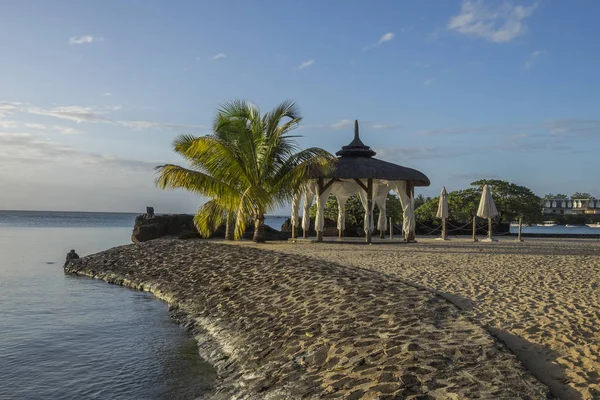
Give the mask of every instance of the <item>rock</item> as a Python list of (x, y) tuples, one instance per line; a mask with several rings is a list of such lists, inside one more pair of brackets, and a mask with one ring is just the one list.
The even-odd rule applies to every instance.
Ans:
[(173, 236), (183, 238), (201, 237), (198, 232), (193, 223), (193, 215), (180, 214), (170, 215), (156, 215), (144, 214), (136, 218), (131, 238), (132, 242), (143, 242), (166, 236)]
[(78, 254), (76, 253), (74, 249), (73, 249), (68, 253), (67, 253), (65, 262), (64, 266), (66, 267), (67, 265), (71, 263), (71, 261), (75, 260), (80, 258)]
[(78, 254), (76, 253), (74, 249), (73, 249), (67, 254), (66, 259), (66, 261), (75, 260), (73, 259), (78, 259), (80, 258)]
[(146, 215), (149, 219), (150, 218), (154, 216), (154, 208), (152, 207), (146, 207)]
[[(264, 230), (265, 228), (265, 237), (267, 241), (286, 240), (291, 238), (291, 232), (282, 232), (270, 227), (270, 226), (265, 225)], [(252, 239), (254, 235), (254, 225), (247, 227), (247, 228), (242, 237), (245, 239)]]
[[(194, 216), (185, 214), (165, 215), (155, 215), (151, 217), (144, 213), (136, 218), (131, 238), (134, 243), (147, 241), (157, 239), (163, 237), (175, 237), (181, 239), (186, 239), (203, 238), (195, 226), (193, 220)], [(286, 232), (282, 232), (265, 225), (265, 230), (266, 240), (270, 241), (279, 240), (286, 240), (291, 237), (291, 233)], [(218, 238), (223, 239), (225, 236), (225, 225), (222, 225), (214, 231), (210, 238)], [(243, 239), (252, 239), (254, 231), (254, 224), (249, 224), (243, 235)]]

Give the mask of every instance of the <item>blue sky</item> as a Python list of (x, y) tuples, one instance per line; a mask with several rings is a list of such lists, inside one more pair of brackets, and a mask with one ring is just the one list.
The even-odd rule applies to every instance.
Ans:
[(362, 140), (378, 152), (378, 157), (423, 171), (433, 184), (416, 192), (435, 196), (443, 186), (459, 190), (478, 178), (500, 178), (530, 187), (537, 193), (586, 191), (600, 197), (597, 156), (600, 150), (598, 105), (600, 55), (595, 42), (600, 35), (600, 26), (596, 23), (600, 2), (589, 0), (573, 2), (539, 1), (302, 1), (113, 1), (91, 2), (60, 0), (3, 2), (0, 17), (0, 77), (0, 209), (26, 209), (140, 211), (153, 204), (158, 212), (192, 212), (202, 200), (183, 192), (162, 192), (153, 186), (153, 166), (166, 162), (181, 162), (171, 151), (171, 142), (178, 133), (206, 134), (218, 104), (237, 98), (249, 99), (267, 110), (286, 98), (297, 101), (303, 116), (301, 146), (319, 146), (334, 152), (352, 139), (352, 120), (360, 119)]

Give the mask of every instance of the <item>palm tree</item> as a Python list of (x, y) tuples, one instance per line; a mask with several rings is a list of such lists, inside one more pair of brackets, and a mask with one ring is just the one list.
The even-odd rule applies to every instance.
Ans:
[(157, 184), (164, 189), (182, 188), (210, 198), (199, 210), (193, 220), (203, 235), (210, 235), (227, 218), (229, 222), (235, 217), (235, 238), (239, 238), (243, 233), (249, 220), (254, 220), (254, 242), (265, 242), (264, 214), (287, 203), (298, 189), (316, 171), (324, 172), (333, 166), (335, 158), (325, 150), (318, 148), (299, 150), (295, 137), (289, 133), (299, 126), (301, 119), (294, 103), (286, 101), (262, 116), (257, 106), (249, 102), (237, 100), (220, 106), (214, 121), (212, 134), (201, 137), (181, 135), (174, 142), (174, 150), (185, 158), (190, 164), (190, 169), (170, 164), (158, 166)]

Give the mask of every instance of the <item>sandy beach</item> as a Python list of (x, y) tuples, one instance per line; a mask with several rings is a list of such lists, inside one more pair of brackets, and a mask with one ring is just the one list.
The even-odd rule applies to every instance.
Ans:
[[(366, 399), (547, 399), (548, 389), (533, 376), (504, 345), (492, 337), (489, 332), (444, 297), (403, 282), (396, 277), (354, 267), (359, 257), (405, 259), (401, 252), (415, 252), (416, 246), (383, 246), (379, 247), (320, 245), (267, 245), (257, 249), (249, 245), (229, 245), (201, 240), (188, 241), (162, 239), (110, 249), (67, 263), (65, 271), (151, 292), (168, 302), (174, 316), (196, 336), (201, 356), (215, 366), (220, 376), (212, 394), (213, 399), (319, 399), (323, 398)], [(282, 254), (282, 251), (310, 254)]]
[(546, 239), (542, 240), (529, 239), (521, 243), (509, 239), (494, 243), (474, 243), (464, 238), (443, 242), (430, 239), (420, 239), (418, 244), (371, 245), (330, 243), (308, 244), (272, 243), (261, 248), (291, 254), (296, 254), (378, 272), (398, 278), (407, 283), (438, 292), (462, 308), (462, 315), (468, 316), (506, 343), (528, 369), (539, 379), (550, 387), (554, 396), (566, 399), (600, 399), (600, 241), (592, 240)]

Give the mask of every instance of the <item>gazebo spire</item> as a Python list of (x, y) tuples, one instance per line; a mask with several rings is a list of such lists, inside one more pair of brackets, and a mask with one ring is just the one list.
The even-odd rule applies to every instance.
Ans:
[(365, 145), (361, 140), (359, 136), (359, 129), (358, 120), (355, 120), (354, 129), (354, 137), (353, 141), (349, 144), (342, 147), (342, 149), (337, 152), (336, 155), (342, 157), (348, 156), (361, 157), (372, 157), (377, 154), (370, 147)]

